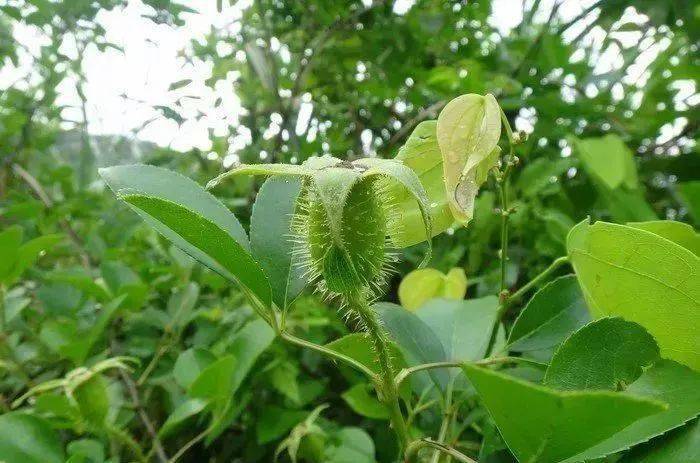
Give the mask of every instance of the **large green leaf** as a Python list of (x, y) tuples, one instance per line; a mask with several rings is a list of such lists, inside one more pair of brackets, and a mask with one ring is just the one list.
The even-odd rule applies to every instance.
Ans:
[(278, 307), (283, 309), (297, 296), (304, 286), (303, 270), (293, 258), (294, 239), (291, 235), (291, 224), (297, 205), (297, 200), (302, 190), (302, 182), (300, 178), (285, 176), (270, 177), (260, 189), (256, 197), (251, 216), (250, 238), (253, 255), (267, 275), (271, 286), (273, 300)]
[(533, 296), (518, 316), (509, 335), (508, 344), (508, 349), (518, 352), (526, 352), (552, 350), (568, 337), (571, 333), (589, 321), (590, 317), (582, 294), (575, 276), (567, 275), (556, 279), (546, 285)]
[[(413, 170), (418, 177), (427, 195), (429, 203), (429, 210), (432, 220), (432, 232), (433, 236), (440, 234), (452, 225), (454, 220), (447, 201), (443, 172), (443, 162), (436, 135), (437, 121), (424, 121), (417, 125), (404, 145), (399, 151), (395, 158)], [(421, 210), (410, 192), (398, 185), (391, 185), (389, 191), (397, 211), (397, 227), (393, 230), (392, 241), (400, 247), (406, 247), (426, 240)]]
[(505, 374), (467, 364), (463, 368), (498, 427), (510, 450), (522, 462), (556, 463), (592, 446), (642, 418), (664, 410), (664, 405), (656, 401), (608, 391), (591, 391), (561, 392), (521, 380)]
[(661, 360), (648, 370), (626, 390), (625, 395), (632, 394), (636, 397), (643, 397), (662, 401), (668, 404), (668, 409), (660, 413), (643, 418), (577, 455), (565, 461), (571, 463), (590, 460), (619, 452), (657, 436), (682, 425), (700, 414), (700, 374), (680, 364), (666, 360)]
[(696, 255), (700, 255), (700, 234), (696, 232), (692, 226), (681, 222), (666, 220), (661, 221), (633, 222), (626, 225), (648, 231), (663, 237), (680, 245), (690, 250)]
[(9, 463), (61, 463), (65, 462), (63, 449), (58, 436), (45, 420), (20, 412), (13, 412), (0, 415), (0, 460)]
[[(407, 364), (411, 366), (427, 363), (446, 361), (447, 357), (441, 341), (431, 329), (419, 318), (413, 313), (408, 311), (397, 305), (388, 303), (379, 303), (373, 306), (390, 336), (396, 343), (403, 354)], [(420, 372), (412, 376), (417, 383), (420, 390), (428, 387), (431, 380), (444, 391), (448, 382), (448, 373), (442, 369), (432, 369), (427, 372)]]
[(696, 369), (700, 369), (700, 325), (697, 321), (700, 305), (700, 258), (688, 250), (666, 239), (647, 231), (631, 227), (600, 222), (591, 225), (584, 221), (573, 228), (567, 239), (567, 247), (570, 258), (591, 310), (596, 317), (616, 315), (644, 326), (654, 337), (660, 346), (662, 356), (683, 363)]
[(700, 420), (697, 420), (680, 429), (675, 430), (664, 436), (656, 439), (630, 452), (626, 457), (621, 460), (622, 463), (654, 463), (695, 462), (700, 461)]
[(240, 282), (267, 308), (271, 303), (271, 290), (266, 275), (249, 253), (250, 246), (245, 232), (236, 218), (224, 205), (194, 182), (174, 172), (151, 166), (136, 165), (132, 166), (118, 166), (100, 170), (101, 175), (118, 197), (126, 202), (152, 226), (177, 246), (197, 260), (232, 281)]
[(544, 379), (544, 385), (563, 390), (602, 389), (614, 390), (625, 387), (635, 381), (642, 373), (643, 369), (652, 365), (659, 357), (659, 349), (653, 337), (640, 325), (617, 318), (604, 318), (592, 322), (575, 332), (558, 349), (552, 359)]
[(473, 217), (474, 202), (480, 186), (485, 180), (489, 169), (496, 164), (500, 152), (497, 146), (501, 132), (501, 117), (499, 105), (491, 94), (484, 96), (473, 94), (466, 94), (452, 100), (443, 109), (438, 117), (437, 128), (437, 138), (443, 159), (443, 166), (447, 199), (454, 216), (459, 222), (466, 223)]
[(637, 185), (637, 174), (633, 154), (617, 134), (608, 134), (598, 138), (575, 139), (574, 144), (576, 153), (583, 163), (585, 169), (591, 174), (600, 180), (610, 189), (615, 189), (624, 184), (628, 189), (635, 189)]
[(418, 318), (424, 322), (437, 336), (441, 340), (447, 360), (455, 361), (475, 361), (481, 359), (485, 355), (495, 321), (498, 307), (498, 298), (493, 295), (478, 299), (462, 300), (434, 299), (428, 302), (415, 312)]

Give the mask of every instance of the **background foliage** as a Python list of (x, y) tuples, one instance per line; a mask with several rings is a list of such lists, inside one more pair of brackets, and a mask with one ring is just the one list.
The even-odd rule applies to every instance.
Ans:
[[(393, 2), (257, 0), (243, 6), (239, 27), (212, 29), (205, 41), (195, 41), (182, 52), (186, 59), (211, 65), (210, 88), (233, 75), (244, 113), (225, 135), (211, 133), (213, 157), (198, 150), (177, 152), (129, 137), (90, 135), (85, 107), (84, 50), (113, 48), (97, 18), (100, 11), (124, 8), (127, 0), (0, 1), (0, 61), (10, 67), (28, 54), (13, 32), (19, 27), (32, 27), (48, 39), (31, 58), (31, 70), (0, 92), (0, 323), (0, 461), (83, 462), (128, 461), (132, 459), (265, 462), (297, 455), (300, 461), (393, 461), (393, 439), (384, 412), (356, 373), (337, 368), (316, 354), (280, 342), (246, 303), (241, 292), (170, 245), (107, 193), (97, 177), (97, 167), (138, 161), (168, 167), (202, 183), (225, 170), (220, 160), (297, 163), (322, 152), (349, 159), (367, 156), (393, 157), (419, 122), (434, 118), (447, 101), (463, 93), (494, 93), (514, 126), (532, 133), (517, 153), (522, 161), (511, 177), (515, 211), (511, 218), (508, 287), (517, 288), (565, 252), (566, 232), (587, 216), (622, 223), (668, 218), (696, 225), (700, 222), (700, 160), (696, 146), (699, 7), (689, 0), (657, 1), (603, 0), (588, 2), (578, 15), (565, 21), (557, 13), (564, 2), (525, 1), (522, 22), (503, 35), (491, 24), (492, 3), (420, 0), (399, 15)], [(484, 188), (471, 225), (437, 237), (431, 267), (445, 273), (456, 266), (465, 269), (468, 299), (499, 293), (499, 222), (495, 188)], [(334, 308), (308, 291), (295, 304), (287, 325), (305, 338), (323, 344), (350, 332)], [(513, 461), (480, 407), (465, 418), (462, 449), (486, 461)], [(234, 181), (216, 191), (246, 226), (259, 182)], [(147, 0), (149, 19), (163, 27), (181, 27), (193, 9), (168, 0)], [(407, 249), (385, 300), (396, 301), (400, 278), (421, 260), (421, 249)], [(76, 122), (57, 103), (59, 87), (74, 86), (81, 100)], [(439, 410), (428, 407), (415, 425), (430, 435), (440, 426)], [(183, 103), (154, 108), (178, 124), (185, 122)], [(30, 388), (55, 380), (55, 390), (17, 402)], [(596, 64), (612, 54), (611, 69), (601, 72)], [(65, 54), (64, 43), (72, 42), (78, 54)], [(173, 91), (190, 83), (173, 78)], [(641, 15), (629, 21), (630, 7)], [(675, 446), (686, 437), (671, 435)], [(233, 142), (245, 134), (245, 147)]]

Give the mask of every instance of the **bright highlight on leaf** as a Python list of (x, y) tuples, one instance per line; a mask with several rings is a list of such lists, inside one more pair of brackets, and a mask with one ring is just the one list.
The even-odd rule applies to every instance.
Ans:
[(414, 311), (420, 307), (427, 301), (434, 298), (463, 299), (466, 293), (467, 287), (467, 278), (463, 268), (454, 268), (445, 274), (436, 269), (426, 268), (414, 270), (404, 277), (399, 286), (398, 295), (402, 306), (409, 310)]

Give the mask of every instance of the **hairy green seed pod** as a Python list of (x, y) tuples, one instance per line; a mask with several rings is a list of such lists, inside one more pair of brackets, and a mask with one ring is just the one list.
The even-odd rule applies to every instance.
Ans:
[(325, 287), (329, 292), (346, 295), (381, 284), (387, 261), (387, 216), (380, 191), (377, 187), (377, 180), (369, 178), (355, 183), (351, 188), (345, 200), (340, 224), (333, 224), (334, 217), (329, 213), (322, 201), (312, 196), (308, 209), (308, 225), (307, 234), (311, 264), (314, 272), (322, 277)]

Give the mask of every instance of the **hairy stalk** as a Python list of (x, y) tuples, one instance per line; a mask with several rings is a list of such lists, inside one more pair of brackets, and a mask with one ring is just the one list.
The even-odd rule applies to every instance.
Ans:
[(394, 373), (389, 352), (389, 341), (386, 333), (379, 321), (376, 314), (369, 305), (365, 295), (357, 294), (348, 298), (351, 310), (356, 312), (363, 324), (376, 352), (381, 373), (378, 383), (380, 390), (380, 398), (388, 409), (392, 426), (399, 440), (401, 452), (405, 450), (410, 439), (405, 421), (400, 407), (398, 391), (394, 378)]
[(512, 303), (515, 302), (531, 289), (538, 284), (561, 266), (569, 262), (568, 256), (561, 256), (553, 261), (547, 268), (523, 286), (509, 297), (503, 307), (506, 307)]

